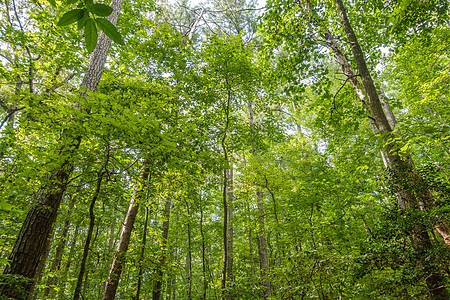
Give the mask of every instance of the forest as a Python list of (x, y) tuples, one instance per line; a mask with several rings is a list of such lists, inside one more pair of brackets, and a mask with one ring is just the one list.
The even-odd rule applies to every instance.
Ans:
[(154, 300), (205, 299), (450, 299), (450, 3), (446, 0), (215, 0), (196, 1), (174, 0), (0, 0), (0, 277), (0, 299), (150, 299)]

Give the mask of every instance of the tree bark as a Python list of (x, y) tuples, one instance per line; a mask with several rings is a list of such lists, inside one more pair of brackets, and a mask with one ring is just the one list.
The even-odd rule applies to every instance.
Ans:
[(261, 277), (263, 282), (263, 286), (265, 287), (263, 294), (265, 299), (269, 298), (271, 293), (270, 288), (270, 282), (267, 278), (267, 273), (269, 269), (269, 266), (267, 252), (267, 247), (265, 235), (264, 218), (263, 195), (262, 191), (257, 191), (257, 204), (259, 215), (258, 221), (259, 233), (259, 245), (260, 263)]
[(208, 284), (206, 270), (206, 251), (205, 238), (203, 228), (203, 209), (204, 208), (200, 207), (200, 231), (202, 246), (202, 269), (203, 279), (202, 277), (203, 285), (203, 297), (202, 295), (203, 300), (206, 300)]
[[(109, 235), (109, 246), (112, 250), (113, 249), (114, 243), (115, 226), (114, 221), (111, 225)], [(114, 212), (113, 210), (112, 217), (114, 220)]]
[(63, 283), (63, 285), (60, 289), (57, 299), (61, 299), (66, 298), (64, 293), (66, 289), (68, 273), (69, 273), (73, 258), (77, 241), (78, 240), (79, 228), (80, 225), (78, 221), (75, 227), (73, 236), (72, 240), (70, 244), (67, 262), (62, 275), (61, 277), (61, 281), (59, 282)]
[[(223, 245), (224, 249), (221, 287), (221, 298), (229, 300), (232, 298), (231, 292), (226, 292), (227, 285), (232, 279), (232, 258), (231, 254), (232, 250), (232, 234), (233, 230), (230, 222), (232, 210), (231, 206), (232, 196), (232, 179), (233, 175), (232, 166), (229, 166), (232, 168), (223, 170), (223, 184), (222, 199), (224, 215), (223, 224)], [(226, 78), (227, 90), (227, 94), (226, 105), (224, 106), (225, 116), (225, 124), (221, 143), (224, 157), (224, 161), (228, 164), (231, 164), (228, 154), (227, 143), (227, 139), (230, 117), (229, 119), (231, 99), (231, 87), (228, 82), (228, 78)]]
[(191, 216), (190, 213), (189, 204), (190, 203), (186, 202), (186, 207), (188, 215), (189, 220), (187, 225), (188, 235), (188, 245), (186, 261), (186, 273), (189, 283), (188, 294), (187, 292), (186, 299), (188, 300), (192, 298), (192, 259), (191, 238), (191, 229), (190, 220)]
[[(80, 265), (80, 269), (75, 290), (73, 300), (78, 300), (80, 297), (81, 290), (83, 282), (83, 277), (85, 272), (87, 259), (88, 257), (90, 245), (95, 224), (95, 219), (94, 210), (96, 201), (100, 193), (101, 186), (104, 174), (104, 170), (100, 170), (98, 173), (97, 184), (96, 189), (92, 198), (89, 210), (90, 221), (87, 236), (85, 242), (82, 258)], [(107, 161), (105, 165), (106, 167)]]
[(144, 190), (149, 177), (149, 173), (148, 160), (146, 159), (143, 164), (140, 174), (140, 178), (134, 188), (134, 192), (122, 228), (121, 234), (116, 251), (107, 280), (106, 281), (102, 299), (105, 300), (113, 300), (115, 297), (123, 266), (125, 255), (127, 251), (136, 217), (138, 212), (140, 202), (144, 195)]
[[(51, 265), (50, 269), (50, 273), (55, 273), (60, 267), (62, 256), (67, 240), (67, 236), (69, 231), (70, 225), (70, 218), (77, 196), (73, 195), (69, 204), (69, 206), (66, 219), (65, 220), (61, 234), (60, 241), (56, 249), (54, 258)], [(48, 276), (45, 289), (44, 288), (43, 299), (47, 299), (50, 293), (50, 290), (56, 278), (56, 274)]]
[(145, 207), (145, 215), (144, 226), (142, 236), (143, 241), (142, 243), (142, 247), (139, 260), (139, 267), (138, 280), (136, 293), (135, 300), (139, 300), (143, 274), (142, 262), (143, 262), (145, 255), (145, 251), (147, 235), (148, 219), (149, 210), (148, 207)]
[(36, 276), (35, 280), (33, 281), (32, 285), (28, 294), (27, 300), (32, 300), (35, 296), (36, 285), (42, 278), (41, 279), (41, 274), (43, 270), (45, 267), (45, 263), (47, 259), (50, 252), (51, 246), (54, 239), (55, 230), (53, 228), (51, 237), (47, 239), (45, 249), (44, 255), (39, 264), (37, 269)]
[[(372, 118), (378, 130), (384, 137), (386, 144), (386, 151), (394, 176), (407, 183), (398, 183), (398, 198), (401, 209), (407, 208), (418, 209), (420, 204), (421, 200), (425, 203), (429, 202), (427, 198), (432, 195), (427, 191), (419, 191), (417, 199), (410, 187), (414, 180), (420, 184), (422, 180), (415, 170), (411, 160), (404, 161), (396, 151), (394, 146), (390, 139), (392, 136), (392, 129), (384, 111), (372, 78), (366, 64), (365, 58), (352, 27), (351, 26), (342, 0), (335, 0), (341, 23), (349, 41), (351, 48), (363, 85), (368, 101), (365, 102), (370, 112)], [(427, 275), (426, 282), (430, 293), (433, 299), (448, 299), (449, 297), (445, 284), (445, 280), (438, 270), (435, 270), (424, 258), (419, 262)], [(421, 224), (416, 224), (412, 234), (412, 242), (415, 249), (424, 253), (433, 247), (426, 228)]]
[[(69, 142), (65, 145), (61, 145), (57, 155), (65, 158), (60, 167), (52, 171), (48, 178), (47, 182), (35, 193), (34, 200), (35, 205), (31, 208), (26, 217), (12, 251), (9, 257), (10, 263), (4, 270), (5, 275), (13, 274), (22, 276), (25, 280), (20, 286), (23, 293), (18, 292), (16, 287), (5, 282), (0, 289), (0, 295), (18, 298), (27, 297), (33, 285), (34, 277), (36, 279), (38, 266), (41, 260), (44, 259), (46, 240), (50, 237), (53, 225), (56, 220), (59, 207), (69, 179), (74, 168), (73, 163), (73, 159), (81, 143), (81, 137), (73, 134), (66, 130), (64, 133)], [(98, 43), (91, 57), (89, 65), (82, 82), (81, 86), (86, 86), (86, 92), (81, 95), (85, 97), (88, 91), (94, 91), (96, 90), (102, 74), (111, 42), (112, 41), (101, 32)], [(116, 23), (122, 6), (122, 0), (112, 0), (111, 6), (114, 10), (108, 18), (114, 24)], [(81, 108), (81, 104), (75, 103), (74, 106)]]
[(172, 202), (170, 198), (168, 198), (165, 204), (165, 208), (164, 212), (162, 228), (162, 237), (161, 248), (162, 254), (158, 257), (156, 266), (154, 271), (156, 278), (154, 279), (153, 294), (153, 300), (159, 300), (161, 297), (163, 278), (163, 267), (166, 262), (167, 249), (168, 239), (169, 226), (170, 222), (170, 213)]

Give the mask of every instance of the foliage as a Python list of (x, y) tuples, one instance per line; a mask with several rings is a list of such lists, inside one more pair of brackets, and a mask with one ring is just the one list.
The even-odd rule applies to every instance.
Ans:
[[(117, 27), (107, 21), (113, 9), (107, 4), (88, 1), (48, 1), (50, 5), (25, 0), (1, 2), (0, 49), (0, 102), (2, 123), (0, 129), (0, 267), (5, 267), (27, 212), (34, 205), (36, 190), (46, 184), (57, 166), (70, 159), (74, 165), (54, 227), (51, 246), (34, 292), (34, 299), (72, 299), (90, 218), (89, 206), (96, 192), (98, 176), (104, 176), (93, 211), (95, 223), (82, 290), (83, 299), (101, 299), (127, 210), (136, 188), (144, 192), (131, 236), (116, 299), (135, 299), (152, 299), (157, 281), (162, 280), (161, 298), (220, 299), (223, 262), (223, 171), (233, 168), (231, 211), (233, 273), (225, 289), (236, 299), (263, 299), (269, 282), (271, 299), (424, 299), (430, 297), (426, 281), (430, 271), (441, 273), (448, 287), (449, 246), (436, 228), (436, 224), (448, 224), (450, 204), (449, 49), (448, 4), (444, 1), (343, 1), (377, 87), (396, 117), (395, 136), (398, 154), (409, 161), (407, 176), (398, 177), (383, 164), (384, 141), (373, 133), (372, 121), (343, 71), (327, 34), (332, 36), (354, 71), (353, 55), (333, 1), (268, 1), (264, 12), (255, 9), (255, 2), (216, 1), (191, 7), (188, 2), (156, 4), (152, 1), (125, 1)], [(80, 98), (80, 83), (88, 63), (88, 56), (96, 46), (99, 29), (116, 43), (111, 49), (98, 90)], [(402, 209), (396, 197), (406, 185), (417, 198), (425, 191), (431, 201)], [(412, 238), (420, 227), (430, 235), (430, 248), (415, 248)], [(3, 275), (0, 282), (24, 289), (22, 279), (15, 275)], [(78, 151), (61, 151), (62, 145), (73, 144), (74, 135), (82, 138)], [(147, 181), (138, 181), (145, 161), (151, 173)], [(270, 265), (264, 274), (261, 259), (266, 254)], [(162, 234), (168, 225), (167, 240)], [(261, 245), (265, 238), (266, 253)]]

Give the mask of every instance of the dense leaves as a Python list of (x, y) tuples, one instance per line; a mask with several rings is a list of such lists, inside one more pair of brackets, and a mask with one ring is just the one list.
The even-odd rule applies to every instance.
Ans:
[[(354, 56), (334, 1), (269, 1), (261, 11), (245, 1), (219, 1), (191, 6), (186, 2), (125, 1), (117, 27), (108, 18), (114, 10), (106, 3), (72, 0), (45, 4), (27, 0), (2, 2), (0, 10), (0, 119), (0, 267), (7, 270), (11, 253), (30, 208), (35, 207), (39, 189), (54, 181), (55, 170), (71, 161), (72, 168), (45, 253), (34, 279), (14, 274), (2, 274), (0, 287), (11, 286), (17, 299), (28, 297), (30, 282), (36, 283), (31, 296), (35, 299), (73, 299), (90, 224), (92, 229), (80, 295), (82, 299), (101, 299), (111, 266), (131, 209), (139, 206), (127, 250), (121, 254), (122, 272), (115, 298), (122, 299), (426, 299), (435, 296), (429, 276), (439, 274), (442, 285), (434, 289), (448, 289), (450, 187), (450, 83), (449, 66), (450, 32), (448, 21), (449, 8), (447, 1), (343, 1), (386, 114), (393, 113), (392, 132), (381, 137), (374, 122)], [(80, 86), (101, 31), (113, 42), (97, 92), (91, 92)], [(222, 283), (224, 244), (233, 269)], [(224, 217), (226, 212), (232, 234), (224, 243)], [(406, 162), (401, 173), (389, 159), (395, 156)], [(406, 207), (400, 198), (408, 193), (410, 201)], [(424, 236), (430, 239), (421, 244), (416, 241)]]

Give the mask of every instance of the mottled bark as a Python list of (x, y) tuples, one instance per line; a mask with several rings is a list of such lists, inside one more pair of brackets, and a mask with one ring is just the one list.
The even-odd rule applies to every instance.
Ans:
[(148, 160), (146, 159), (141, 170), (139, 179), (134, 188), (134, 192), (123, 224), (121, 233), (114, 258), (109, 273), (109, 275), (106, 281), (102, 299), (105, 300), (114, 300), (122, 271), (125, 255), (128, 249), (129, 243), (141, 200), (144, 196), (144, 190), (149, 177), (149, 173)]

